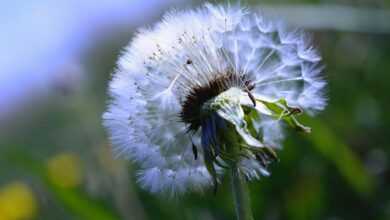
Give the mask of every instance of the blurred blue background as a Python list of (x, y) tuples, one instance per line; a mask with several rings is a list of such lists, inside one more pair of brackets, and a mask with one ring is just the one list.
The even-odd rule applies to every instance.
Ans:
[[(121, 49), (127, 44), (137, 27), (152, 24), (169, 8), (189, 8), (199, 5), (204, 1), (176, 0), (82, 0), (16, 0), (1, 2), (0, 17), (0, 51), (4, 51), (0, 61), (0, 220), (55, 219), (146, 219), (235, 219), (234, 212), (228, 185), (223, 184), (216, 196), (211, 189), (203, 194), (189, 194), (177, 199), (169, 199), (149, 194), (138, 187), (134, 177), (136, 173), (129, 162), (112, 158), (109, 141), (101, 124), (101, 115), (105, 108), (107, 97), (106, 91), (109, 78)], [(279, 152), (281, 161), (271, 166), (272, 176), (250, 184), (253, 211), (256, 219), (276, 220), (281, 219), (324, 219), (328, 220), (361, 219), (390, 220), (390, 167), (389, 162), (390, 106), (389, 98), (390, 80), (390, 0), (262, 0), (241, 0), (241, 4), (249, 6), (253, 10), (260, 10), (269, 16), (283, 19), (292, 26), (301, 27), (313, 33), (314, 42), (322, 53), (328, 87), (329, 107), (314, 119), (303, 117), (302, 121), (314, 129), (311, 135), (288, 134), (283, 150)]]

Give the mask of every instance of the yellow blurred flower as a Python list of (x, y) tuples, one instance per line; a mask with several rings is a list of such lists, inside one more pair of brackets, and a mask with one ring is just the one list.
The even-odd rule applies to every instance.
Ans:
[(48, 176), (51, 181), (58, 186), (66, 188), (72, 188), (77, 186), (81, 184), (82, 180), (82, 170), (80, 159), (76, 154), (70, 153), (62, 153), (55, 156), (48, 161), (47, 166), (48, 172)]
[(25, 184), (21, 182), (14, 182), (6, 185), (0, 188), (0, 220), (25, 220), (32, 219), (36, 216), (37, 210), (37, 202), (31, 189)]

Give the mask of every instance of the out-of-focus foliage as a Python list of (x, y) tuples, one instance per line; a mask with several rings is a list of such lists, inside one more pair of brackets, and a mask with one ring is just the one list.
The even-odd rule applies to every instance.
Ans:
[[(173, 199), (149, 194), (138, 187), (132, 165), (126, 161), (114, 159), (111, 154), (109, 142), (101, 124), (101, 116), (107, 102), (106, 87), (120, 50), (131, 37), (133, 29), (128, 32), (111, 34), (109, 39), (101, 40), (88, 50), (82, 57), (79, 68), (72, 68), (65, 71), (81, 71), (84, 80), (79, 81), (65, 77), (48, 89), (50, 95), (41, 99), (37, 98), (0, 124), (0, 220), (40, 219), (141, 219), (221, 219), (234, 220), (234, 213), (229, 184), (223, 183), (214, 196), (211, 189), (201, 194), (190, 193), (181, 198)], [(379, 33), (336, 31), (316, 29), (313, 33), (313, 39), (322, 53), (326, 79), (329, 83), (328, 90), (329, 103), (327, 109), (312, 119), (301, 117), (303, 123), (312, 127), (312, 134), (288, 133), (283, 149), (279, 153), (281, 161), (270, 166), (271, 176), (250, 184), (251, 199), (255, 219), (290, 219), (295, 220), (326, 219), (330, 220), (353, 219), (364, 219), (383, 220), (390, 219), (390, 143), (388, 139), (390, 132), (390, 104), (388, 95), (390, 86), (390, 34)], [(287, 4), (310, 4), (318, 6), (328, 3), (358, 7), (362, 9), (380, 8), (389, 11), (389, 1), (324, 1), (320, 0), (304, 1), (262, 1), (248, 0), (250, 7), (265, 3), (281, 5)]]

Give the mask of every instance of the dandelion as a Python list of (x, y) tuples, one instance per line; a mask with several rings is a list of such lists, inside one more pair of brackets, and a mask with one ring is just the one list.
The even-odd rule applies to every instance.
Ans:
[(261, 15), (240, 7), (206, 4), (198, 9), (179, 12), (174, 10), (165, 15), (162, 21), (151, 28), (140, 29), (130, 44), (122, 54), (109, 88), (111, 99), (107, 112), (103, 116), (105, 125), (109, 131), (111, 140), (115, 147), (115, 153), (128, 158), (139, 165), (138, 181), (142, 187), (154, 193), (166, 193), (174, 195), (192, 190), (199, 191), (209, 186), (217, 186), (224, 174), (230, 173), (238, 212), (241, 219), (250, 219), (250, 211), (246, 207), (249, 200), (246, 194), (244, 179), (253, 180), (269, 174), (267, 167), (271, 162), (277, 160), (275, 149), (280, 148), (280, 142), (283, 138), (282, 127), (286, 124), (300, 131), (309, 132), (309, 128), (299, 123), (296, 117), (304, 111), (312, 115), (325, 107), (326, 101), (323, 95), (324, 82), (321, 77), (320, 57), (311, 44), (307, 35), (297, 30), (291, 30), (278, 22), (273, 23), (268, 21)]
[(3, 186), (1, 186), (0, 191), (0, 220), (18, 220), (33, 219), (37, 216), (38, 208), (38, 202), (36, 197), (32, 190), (28, 185), (24, 183), (19, 181), (15, 181), (7, 184)]
[(82, 166), (80, 158), (77, 154), (65, 152), (54, 156), (48, 160), (47, 165), (47, 174), (50, 181), (57, 186), (64, 188), (74, 188), (78, 186), (82, 183), (83, 174), (81, 170), (82, 170)]

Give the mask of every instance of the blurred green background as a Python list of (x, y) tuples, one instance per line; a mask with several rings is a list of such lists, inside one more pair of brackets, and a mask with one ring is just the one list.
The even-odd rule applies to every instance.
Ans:
[[(186, 8), (198, 5), (203, 1), (172, 0), (168, 1), (92, 1), (65, 3), (61, 1), (38, 0), (34, 1), (16, 1), (4, 6), (21, 13), (3, 13), (0, 23), (11, 29), (1, 32), (14, 34), (12, 39), (2, 41), (4, 58), (15, 57), (11, 70), (23, 67), (26, 71), (0, 71), (0, 188), (0, 220), (47, 219), (88, 219), (99, 220), (132, 219), (140, 220), (147, 219), (206, 219), (234, 220), (235, 215), (229, 186), (224, 182), (215, 196), (210, 189), (201, 194), (188, 194), (179, 198), (171, 199), (150, 194), (140, 189), (135, 180), (136, 171), (128, 161), (113, 159), (107, 136), (101, 124), (101, 116), (105, 109), (107, 99), (106, 88), (118, 55), (131, 38), (136, 27), (157, 21), (169, 7)], [(380, 0), (321, 0), (301, 1), (241, 0), (242, 5), (247, 5), (253, 10), (261, 10), (270, 16), (283, 19), (292, 25), (308, 29), (322, 55), (328, 87), (329, 104), (325, 111), (313, 118), (302, 117), (302, 122), (314, 129), (309, 136), (291, 132), (287, 134), (283, 150), (279, 152), (280, 162), (272, 165), (270, 169), (272, 175), (250, 184), (250, 191), (255, 219), (275, 220), (282, 219), (300, 220), (322, 219), (331, 220), (355, 219), (390, 220), (390, 150), (389, 146), (390, 118), (387, 114), (390, 110), (390, 1)], [(35, 53), (24, 53), (25, 50), (43, 51), (46, 47), (48, 52), (37, 62)], [(38, 68), (25, 61), (33, 56), (33, 64), (41, 61), (43, 68)], [(55, 37), (60, 42), (58, 47), (48, 42)], [(76, 48), (65, 56), (58, 56), (71, 48)], [(32, 16), (23, 18), (17, 16), (28, 13)], [(61, 37), (52, 34), (63, 30)], [(33, 22), (37, 18), (49, 23)], [(51, 23), (56, 19), (64, 19), (59, 23)], [(23, 48), (16, 51), (13, 46)]]

